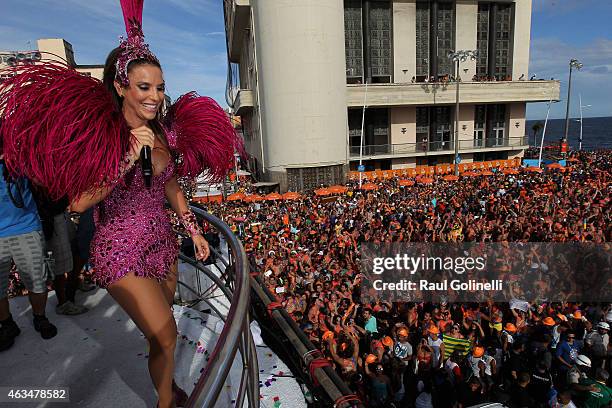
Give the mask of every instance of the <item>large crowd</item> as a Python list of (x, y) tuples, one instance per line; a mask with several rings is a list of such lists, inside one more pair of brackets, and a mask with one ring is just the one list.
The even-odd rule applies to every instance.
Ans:
[[(209, 206), (210, 211), (222, 218), (241, 239), (250, 259), (259, 271), (259, 278), (349, 386), (370, 407), (469, 407), (483, 402), (500, 401), (511, 407), (609, 407), (612, 402), (609, 374), (612, 352), (609, 340), (612, 304), (569, 301), (571, 290), (559, 289), (560, 295), (549, 301), (518, 291), (510, 302), (483, 301), (479, 302), (427, 301), (393, 302), (384, 297), (369, 296), (363, 285), (370, 277), (360, 264), (363, 243), (383, 244), (409, 242), (431, 243), (468, 242), (589, 242), (608, 252), (612, 235), (610, 174), (612, 150), (575, 154), (570, 171), (549, 170), (539, 173), (521, 171), (510, 175), (497, 170), (492, 176), (464, 177), (452, 182), (436, 176), (434, 183), (400, 186), (398, 179), (376, 180), (377, 190), (360, 191), (358, 181), (350, 181), (346, 192), (325, 197), (304, 191), (297, 199), (255, 202), (227, 201)], [(555, 280), (564, 283), (569, 277), (547, 267), (550, 261), (537, 257), (519, 260), (539, 272), (539, 283)], [(16, 275), (11, 276), (11, 295), (18, 294), (22, 287)], [(599, 271), (611, 278), (610, 270)]]
[[(467, 407), (489, 401), (505, 402), (509, 407), (608, 407), (612, 399), (609, 376), (611, 350), (609, 340), (612, 306), (605, 303), (570, 302), (563, 299), (544, 301), (516, 298), (509, 302), (390, 302), (383, 298), (364, 297), (362, 282), (369, 277), (360, 264), (360, 250), (362, 243), (427, 242), (591, 242), (608, 251), (612, 230), (610, 203), (612, 192), (610, 182), (611, 151), (580, 153), (569, 171), (521, 172), (513, 176), (496, 171), (493, 176), (461, 178), (458, 182), (438, 179), (433, 183), (402, 187), (397, 180), (376, 181), (378, 190), (360, 192), (357, 182), (351, 182), (347, 193), (329, 197), (306, 194), (297, 199), (248, 203), (236, 201), (212, 205), (211, 211), (221, 216), (241, 238), (250, 257), (260, 272), (260, 279), (354, 391), (371, 407), (401, 406), (412, 407)], [(530, 267), (542, 269), (542, 279), (555, 274), (542, 263), (530, 263)]]

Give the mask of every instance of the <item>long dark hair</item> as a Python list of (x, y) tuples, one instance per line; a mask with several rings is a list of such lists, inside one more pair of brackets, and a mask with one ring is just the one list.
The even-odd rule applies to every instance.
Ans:
[[(111, 51), (107, 57), (104, 68), (103, 77), (103, 84), (112, 96), (115, 107), (118, 112), (122, 112), (123, 99), (117, 92), (114, 83), (116, 76), (116, 63), (122, 51), (122, 47), (117, 47)], [(167, 147), (167, 140), (162, 125), (162, 109), (157, 114), (155, 119), (149, 121), (149, 125), (155, 134), (160, 137)], [(128, 74), (135, 66), (148, 65), (157, 66), (161, 71), (162, 69), (158, 62), (145, 59), (138, 59), (131, 61), (128, 65)]]

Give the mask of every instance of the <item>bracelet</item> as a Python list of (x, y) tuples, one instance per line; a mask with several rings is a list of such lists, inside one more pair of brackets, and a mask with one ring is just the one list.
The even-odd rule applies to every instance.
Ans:
[(198, 223), (195, 215), (189, 210), (182, 214), (179, 218), (181, 223), (184, 227), (190, 234), (192, 236), (203, 233)]

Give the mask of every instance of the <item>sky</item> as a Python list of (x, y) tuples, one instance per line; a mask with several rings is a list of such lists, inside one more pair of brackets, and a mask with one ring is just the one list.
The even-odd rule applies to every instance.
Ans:
[[(565, 103), (567, 96), (568, 63), (572, 57), (584, 63), (584, 69), (573, 74), (572, 84), (571, 115), (575, 117), (579, 114), (578, 93), (582, 95), (583, 105), (592, 105), (582, 110), (585, 117), (612, 116), (612, 0), (533, 0), (530, 64), (530, 73), (546, 79), (554, 78), (562, 81), (561, 102), (551, 105), (551, 118), (565, 117)], [(222, 0), (145, 0), (143, 27), (147, 41), (162, 63), (169, 94), (173, 99), (191, 90), (212, 97), (225, 107), (225, 90), (227, 66)], [(118, 45), (118, 37), (125, 32), (118, 0), (1, 0), (0, 5), (0, 50), (20, 50), (35, 49), (37, 38), (64, 38), (73, 45), (77, 64), (102, 64), (110, 50)], [(527, 109), (527, 119), (542, 119), (546, 116), (547, 103), (530, 103)]]

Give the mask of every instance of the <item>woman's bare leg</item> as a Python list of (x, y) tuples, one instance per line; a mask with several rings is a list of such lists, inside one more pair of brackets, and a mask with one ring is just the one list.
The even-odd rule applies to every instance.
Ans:
[(159, 396), (159, 408), (174, 407), (172, 385), (174, 370), (174, 353), (176, 345), (177, 330), (175, 321), (164, 294), (163, 286), (156, 281), (151, 279), (137, 277), (130, 273), (108, 287), (108, 292), (127, 313), (149, 341), (150, 349), (148, 364), (150, 375)]
[(162, 288), (165, 297), (169, 305), (171, 306), (173, 305), (174, 297), (176, 289), (178, 276), (178, 261), (171, 265), (167, 279), (162, 283)]

